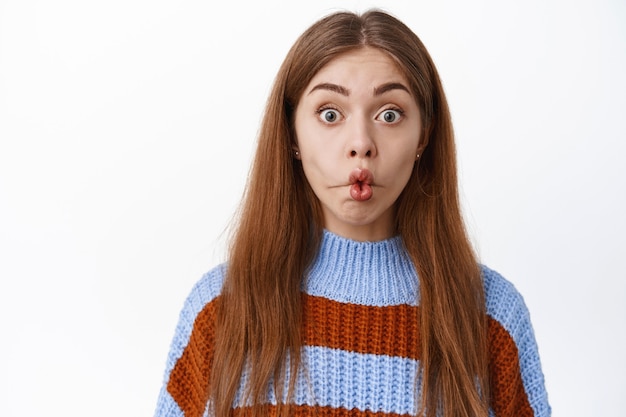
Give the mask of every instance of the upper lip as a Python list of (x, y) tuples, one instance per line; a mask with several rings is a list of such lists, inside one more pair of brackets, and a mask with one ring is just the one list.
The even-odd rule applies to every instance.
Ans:
[(356, 168), (349, 174), (349, 183), (352, 184), (359, 183), (363, 183), (371, 185), (374, 181), (373, 175), (369, 169), (365, 168)]

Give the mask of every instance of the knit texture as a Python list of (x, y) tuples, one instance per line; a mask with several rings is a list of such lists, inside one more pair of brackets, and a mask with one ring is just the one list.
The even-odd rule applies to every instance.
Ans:
[[(302, 285), (304, 297), (304, 346), (302, 352), (302, 365), (296, 378), (296, 389), (293, 401), (295, 416), (416, 416), (419, 401), (417, 374), (420, 348), (418, 315), (419, 311), (419, 288), (417, 275), (399, 236), (379, 242), (358, 242), (342, 238), (325, 230), (317, 258), (312, 264)], [(489, 320), (489, 346), (492, 395), (490, 415), (499, 417), (518, 416), (549, 416), (551, 412), (548, 402), (536, 344), (527, 308), (521, 296), (509, 282), (492, 270), (482, 266)], [(226, 269), (223, 264), (208, 273), (195, 285), (183, 307), (167, 361), (163, 386), (160, 393), (155, 416), (175, 416), (198, 417), (208, 415), (208, 386), (213, 355), (215, 312)], [(233, 404), (235, 415), (251, 415), (240, 389)], [(266, 401), (271, 405), (277, 403), (271, 388)], [(240, 386), (245, 386), (248, 376), (245, 371)]]

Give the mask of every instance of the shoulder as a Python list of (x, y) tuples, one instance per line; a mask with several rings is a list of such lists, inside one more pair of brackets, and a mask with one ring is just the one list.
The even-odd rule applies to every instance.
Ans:
[[(495, 350), (515, 350), (519, 358), (521, 370), (523, 374), (531, 369), (540, 370), (538, 351), (529, 311), (522, 296), (512, 284), (498, 273), (484, 266), (482, 267), (486, 298), (486, 308), (490, 321), (490, 343)], [(542, 378), (539, 371), (537, 376)]]
[(523, 327), (529, 324), (529, 314), (526, 305), (522, 296), (512, 283), (497, 272), (481, 264), (481, 269), (485, 291), (486, 305), (487, 315), (498, 322), (513, 336)]
[(212, 301), (220, 295), (226, 273), (226, 264), (220, 264), (207, 272), (200, 278), (192, 288), (185, 302), (183, 311), (187, 310), (195, 315), (201, 311), (204, 307), (204, 306)]
[(183, 307), (180, 313), (173, 340), (171, 344), (170, 351), (166, 368), (166, 378), (177, 360), (181, 357), (184, 350), (188, 343), (198, 315), (220, 295), (226, 272), (226, 265), (222, 264), (210, 270), (201, 277), (192, 288), (184, 303)]
[(179, 324), (177, 332), (183, 331), (183, 333), (187, 333), (185, 330), (191, 331), (195, 318), (203, 309), (220, 295), (226, 274), (226, 264), (222, 264), (215, 267), (206, 273), (195, 283), (185, 301), (180, 314)]

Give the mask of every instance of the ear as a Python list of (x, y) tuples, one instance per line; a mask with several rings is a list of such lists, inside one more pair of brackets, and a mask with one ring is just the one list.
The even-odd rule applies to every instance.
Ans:
[(417, 161), (423, 154), (428, 144), (428, 140), (430, 135), (430, 129), (423, 129), (423, 131), (421, 132), (416, 153), (416, 157), (415, 160)]
[(301, 160), (301, 157), (299, 149), (297, 145), (293, 145), (292, 148), (293, 153), (293, 157), (298, 160)]
[(421, 142), (420, 142), (418, 147), (416, 151), (415, 161), (418, 161), (426, 147), (426, 145)]

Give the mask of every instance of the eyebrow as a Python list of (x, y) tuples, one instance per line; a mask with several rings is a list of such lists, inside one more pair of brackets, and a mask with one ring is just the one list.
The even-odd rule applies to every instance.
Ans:
[(374, 89), (374, 96), (378, 96), (383, 94), (389, 91), (396, 90), (402, 90), (410, 94), (409, 90), (404, 84), (396, 82), (391, 82), (382, 85)]
[[(310, 90), (308, 94), (310, 94), (317, 90), (325, 90), (337, 93), (346, 96), (350, 96), (350, 90), (342, 86), (336, 84), (330, 83), (320, 83), (315, 86)], [(405, 91), (410, 94), (409, 90), (404, 84), (396, 82), (391, 82), (382, 85), (378, 87), (374, 88), (374, 96), (379, 96), (387, 92), (394, 90), (401, 90)]]
[(344, 87), (341, 86), (336, 84), (330, 83), (322, 83), (315, 86), (310, 90), (308, 94), (310, 94), (317, 90), (326, 90), (340, 94), (345, 96), (349, 96), (350, 95), (350, 91)]

